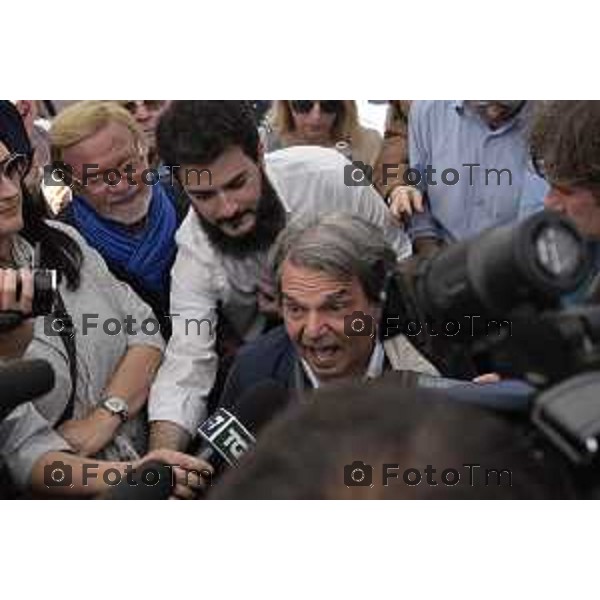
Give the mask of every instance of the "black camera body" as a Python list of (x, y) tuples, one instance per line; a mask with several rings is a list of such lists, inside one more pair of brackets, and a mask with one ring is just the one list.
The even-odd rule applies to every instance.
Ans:
[[(397, 278), (399, 302), (411, 318), (438, 321), (458, 319), (466, 314), (480, 317), (482, 324), (486, 319), (510, 321), (510, 327), (491, 332), (486, 328), (473, 328), (465, 335), (444, 339), (445, 348), (437, 356), (444, 355), (446, 349), (506, 378), (527, 381), (536, 391), (528, 400), (529, 410), (524, 416), (574, 465), (594, 468), (592, 479), (597, 488), (596, 468), (600, 466), (600, 305), (592, 304), (564, 307), (564, 297), (586, 285), (593, 275), (587, 243), (569, 220), (555, 213), (541, 212), (520, 223), (490, 230), (473, 239), (453, 245), (418, 263), (409, 273)], [(436, 342), (440, 338), (431, 338), (423, 343)], [(429, 357), (435, 364), (437, 357)]]
[[(0, 311), (0, 334), (9, 331), (19, 326), (22, 323), (24, 318), (45, 316), (53, 314), (55, 312), (58, 293), (59, 276), (57, 270), (47, 269), (33, 269), (33, 286), (34, 290), (31, 315), (25, 315), (16, 311)], [(20, 298), (22, 290), (22, 282), (19, 272), (17, 275), (17, 285), (16, 292), (17, 298)]]
[[(58, 292), (58, 271), (51, 269), (33, 269), (34, 293), (32, 307), (32, 316), (36, 317), (50, 315), (55, 309), (55, 305)], [(17, 293), (20, 293), (21, 284), (19, 280), (17, 287)]]

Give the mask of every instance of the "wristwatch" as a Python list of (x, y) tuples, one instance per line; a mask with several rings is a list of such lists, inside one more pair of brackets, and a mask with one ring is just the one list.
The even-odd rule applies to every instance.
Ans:
[(115, 396), (105, 398), (102, 402), (100, 406), (112, 414), (119, 417), (123, 423), (127, 421), (129, 417), (129, 412), (128, 405), (126, 401), (120, 398)]

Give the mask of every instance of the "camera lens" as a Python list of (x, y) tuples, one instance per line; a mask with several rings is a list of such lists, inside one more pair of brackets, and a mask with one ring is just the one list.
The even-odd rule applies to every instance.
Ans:
[(538, 233), (534, 243), (537, 259), (541, 267), (547, 274), (558, 278), (569, 277), (576, 273), (584, 259), (582, 255), (581, 241), (575, 236), (571, 230), (558, 224), (552, 224), (541, 229)]

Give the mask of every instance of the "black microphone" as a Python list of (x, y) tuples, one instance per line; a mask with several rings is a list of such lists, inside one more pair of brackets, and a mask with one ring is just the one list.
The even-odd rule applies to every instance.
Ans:
[(224, 408), (217, 409), (198, 429), (198, 436), (206, 442), (204, 448), (196, 455), (218, 468), (222, 462), (229, 466), (237, 466), (242, 457), (256, 444), (256, 436), (262, 427), (280, 410), (286, 406), (289, 396), (288, 390), (281, 384), (272, 378), (262, 381), (243, 394), (238, 404), (235, 414)]
[(171, 466), (165, 464), (157, 461), (149, 461), (138, 466), (130, 475), (123, 476), (119, 482), (110, 491), (103, 495), (103, 499), (116, 500), (167, 500), (171, 495), (174, 479)]
[(33, 360), (21, 360), (10, 362), (0, 367), (0, 423), (19, 405), (33, 400), (51, 391), (55, 384), (55, 374), (49, 362), (39, 359)]

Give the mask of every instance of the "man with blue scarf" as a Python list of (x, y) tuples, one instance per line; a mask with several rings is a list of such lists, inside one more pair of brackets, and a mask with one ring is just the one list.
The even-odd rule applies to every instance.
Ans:
[(100, 253), (115, 276), (131, 285), (138, 295), (152, 307), (164, 333), (170, 332), (169, 309), (170, 272), (176, 254), (175, 233), (184, 216), (186, 207), (178, 207), (159, 179), (156, 170), (150, 169), (143, 134), (136, 122), (127, 111), (115, 103), (96, 101), (86, 101), (72, 105), (57, 117), (51, 130), (52, 152), (55, 163), (65, 163), (64, 173), (74, 192), (73, 202), (61, 213), (60, 218), (77, 228), (89, 244)]

